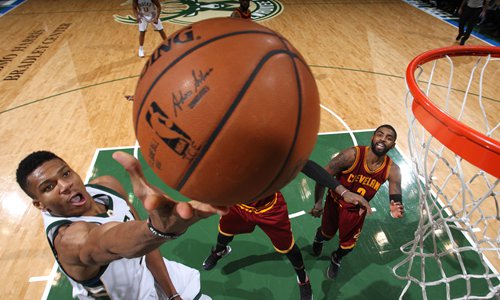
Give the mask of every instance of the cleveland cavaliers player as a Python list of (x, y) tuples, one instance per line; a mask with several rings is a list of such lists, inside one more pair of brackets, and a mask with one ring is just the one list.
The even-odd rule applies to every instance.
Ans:
[(251, 12), (249, 9), (250, 0), (240, 0), (239, 3), (240, 3), (240, 7), (235, 9), (232, 13), (230, 17), (246, 19), (251, 19)]
[(360, 194), (368, 201), (372, 199), (385, 181), (389, 182), (390, 213), (393, 218), (402, 218), (404, 214), (404, 207), (402, 203), (401, 175), (399, 166), (393, 162), (387, 153), (390, 149), (394, 148), (397, 136), (395, 129), (390, 125), (382, 125), (376, 129), (371, 141), (371, 146), (355, 146), (342, 151), (330, 161), (326, 167), (326, 171), (340, 181), (341, 185), (348, 189), (339, 193), (329, 188), (324, 209), (322, 205), (325, 187), (316, 183), (315, 190), (315, 205), (310, 213), (315, 217), (322, 217), (321, 225), (317, 230), (313, 245), (313, 255), (319, 256), (322, 250), (323, 242), (332, 239), (339, 230), (339, 247), (331, 254), (330, 265), (327, 271), (327, 277), (331, 279), (336, 277), (343, 257), (353, 250), (360, 235), (367, 212), (363, 207), (346, 202), (343, 196), (349, 191)]

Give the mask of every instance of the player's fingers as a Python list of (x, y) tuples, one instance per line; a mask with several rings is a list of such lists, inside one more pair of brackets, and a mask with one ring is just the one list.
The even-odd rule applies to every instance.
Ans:
[(216, 211), (217, 214), (221, 216), (225, 215), (229, 213), (229, 207), (225, 206), (219, 206), (213, 205), (213, 207)]
[(176, 212), (182, 219), (187, 220), (193, 217), (194, 213), (193, 211), (193, 207), (189, 204), (184, 202), (180, 202), (176, 205), (175, 210)]
[(158, 194), (152, 194), (144, 198), (139, 198), (143, 203), (144, 208), (148, 211), (150, 212), (158, 208), (162, 202), (167, 201), (169, 201), (167, 199)]
[(200, 202), (200, 201), (193, 200), (189, 202), (189, 203), (193, 209), (195, 215), (201, 218), (205, 218), (214, 214), (223, 215), (227, 214), (229, 212), (229, 208), (224, 206), (215, 206)]
[(323, 210), (321, 209), (312, 208), (308, 213), (312, 215), (313, 217), (317, 218), (321, 217), (322, 213)]
[(113, 153), (112, 157), (119, 163), (122, 165), (129, 175), (133, 188), (134, 194), (142, 201), (144, 201), (147, 195), (152, 194), (152, 189), (147, 182), (143, 173), (142, 168), (138, 160), (133, 156), (127, 153), (120, 151)]
[[(360, 203), (363, 208), (366, 209), (367, 213), (367, 215), (371, 215), (372, 213), (372, 209), (368, 202), (364, 198)], [(360, 211), (360, 214), (362, 214), (362, 211)]]
[(142, 170), (139, 163), (135, 157), (129, 154), (122, 151), (116, 151), (118, 152), (114, 152), (112, 156), (117, 162), (121, 164), (126, 171), (130, 173), (142, 173)]

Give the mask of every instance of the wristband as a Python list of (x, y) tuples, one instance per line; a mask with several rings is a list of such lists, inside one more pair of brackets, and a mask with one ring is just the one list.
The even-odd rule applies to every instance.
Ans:
[(349, 191), (350, 190), (346, 189), (340, 194), (341, 197), (345, 196), (343, 195)]
[(167, 299), (169, 300), (173, 300), (177, 297), (179, 297), (181, 296), (177, 293), (174, 294)]
[(397, 202), (402, 203), (403, 202), (402, 197), (402, 195), (400, 194), (390, 194), (389, 197), (389, 199), (395, 201), (393, 202)]
[[(147, 224), (148, 228), (153, 235), (166, 239), (175, 239), (182, 235), (185, 231), (179, 234), (170, 233), (166, 233), (161, 231), (157, 229), (152, 225), (150, 217), (148, 217)], [(179, 296), (178, 294), (175, 296)]]

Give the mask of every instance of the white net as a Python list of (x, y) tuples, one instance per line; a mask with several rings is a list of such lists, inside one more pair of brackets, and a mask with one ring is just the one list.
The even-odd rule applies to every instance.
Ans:
[[(415, 82), (422, 93), (440, 110), (449, 116), (493, 140), (493, 161), (486, 163), (483, 169), (468, 162), (480, 158), (486, 151), (471, 150), (467, 154), (467, 143), (461, 141), (465, 136), (448, 125), (447, 121), (432, 113), (423, 119), (414, 112), (420, 105), (413, 106), (418, 97), (414, 89), (407, 91), (406, 103), (409, 126), (409, 144), (413, 170), (419, 181), (418, 187), (420, 218), (414, 239), (400, 247), (406, 258), (393, 268), (394, 274), (400, 279), (407, 281), (400, 298), (410, 297), (415, 294), (424, 299), (483, 299), (500, 298), (500, 274), (496, 271), (500, 266), (500, 254), (499, 173), (500, 153), (494, 153), (498, 150), (500, 111), (500, 61), (490, 55), (471, 56), (457, 53), (452, 56), (446, 55), (426, 60), (415, 70)], [(489, 148), (488, 143), (481, 141), (480, 147)], [(492, 47), (494, 53), (499, 50)], [(462, 157), (454, 152), (462, 153)]]

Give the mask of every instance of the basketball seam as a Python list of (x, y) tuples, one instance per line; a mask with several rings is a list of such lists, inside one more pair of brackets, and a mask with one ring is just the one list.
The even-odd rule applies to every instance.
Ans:
[(301, 123), (302, 111), (302, 89), (301, 82), (295, 58), (298, 58), (307, 68), (307, 64), (301, 60), (299, 56), (294, 54), (292, 58), (293, 65), (295, 73), (296, 80), (298, 93), (298, 105), (297, 118), (294, 136), (286, 158), (279, 171), (275, 177), (265, 189), (252, 200), (253, 201), (259, 200), (259, 198), (267, 195), (263, 195), (265, 191), (271, 187), (282, 173), (289, 160), (292, 153), (295, 148), (295, 144), (296, 144), (299, 131)]
[(302, 90), (295, 60), (298, 56), (294, 53), (286, 49), (272, 50), (264, 56), (253, 71), (235, 99), (228, 109), (225, 114), (200, 151), (185, 173), (175, 190), (180, 190), (189, 179), (189, 178), (199, 164), (222, 129), (238, 106), (250, 85), (258, 74), (260, 70), (269, 59), (275, 55), (280, 54), (287, 54), (292, 60), (295, 72), (297, 85), (299, 90), (299, 106), (297, 119), (298, 119), (290, 149), (279, 172), (267, 187), (260, 192), (256, 198), (260, 197), (277, 179), (286, 165), (293, 150), (296, 143), (302, 111), (302, 96), (301, 94)]

